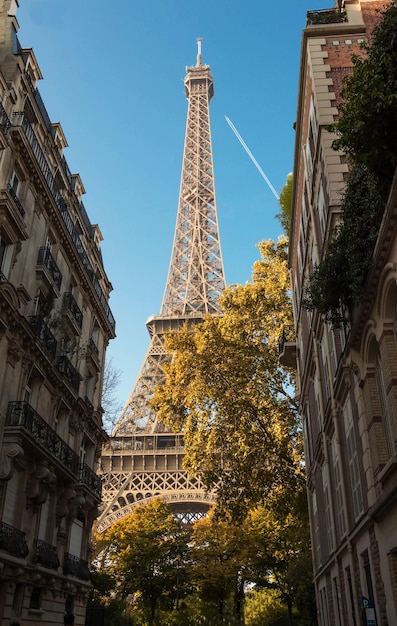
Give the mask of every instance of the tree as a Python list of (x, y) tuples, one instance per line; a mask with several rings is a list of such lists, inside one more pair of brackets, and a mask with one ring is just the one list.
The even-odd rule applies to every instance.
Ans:
[(287, 258), (287, 239), (282, 237), (276, 245), (271, 241), (259, 243), (262, 259), (254, 264), (252, 281), (244, 286), (235, 285), (226, 289), (219, 300), (224, 314), (217, 318), (208, 318), (192, 330), (187, 327), (166, 337), (166, 347), (175, 356), (165, 369), (165, 384), (158, 388), (153, 403), (162, 422), (184, 432), (186, 468), (194, 475), (200, 475), (208, 489), (217, 489), (219, 506), (243, 515), (251, 506), (264, 501), (277, 486), (284, 485), (295, 491), (297, 484), (303, 484), (302, 450), (300, 424), (292, 394), (293, 374), (279, 366), (279, 338), (286, 328), (288, 333), (292, 327), (292, 315)]
[(306, 493), (305, 489), (297, 490), (294, 495), (280, 488), (262, 505), (250, 511), (246, 522), (246, 533), (249, 538), (249, 554), (246, 577), (258, 587), (273, 589), (276, 593), (276, 599), (283, 605), (287, 607), (290, 625), (294, 624), (293, 609), (299, 609), (300, 624), (310, 626), (316, 622), (316, 609), (314, 588), (312, 582), (312, 559)]
[(343, 101), (339, 107), (339, 120), (329, 129), (337, 134), (333, 147), (344, 152), (350, 161), (351, 171), (342, 201), (342, 219), (340, 225), (336, 228), (319, 264), (311, 276), (306, 290), (305, 305), (310, 310), (316, 309), (336, 326), (352, 318), (354, 308), (365, 296), (366, 277), (371, 266), (373, 252), (388, 195), (397, 164), (397, 7), (394, 1), (381, 15), (380, 22), (374, 30), (371, 44), (363, 46), (363, 55), (353, 57), (353, 74), (346, 79), (342, 93)]
[(363, 55), (353, 55), (353, 74), (346, 79), (342, 93), (343, 101), (338, 108), (340, 117), (332, 129), (339, 135), (333, 145), (338, 150), (342, 149), (354, 164), (364, 165), (378, 181), (382, 196), (385, 201), (397, 163), (397, 5), (393, 1), (386, 10), (380, 12), (380, 20), (373, 32), (371, 42), (363, 46)]
[(282, 212), (274, 216), (279, 219), (280, 222), (286, 236), (288, 237), (290, 232), (291, 220), (292, 203), (293, 183), (293, 174), (289, 173), (287, 176), (286, 182), (280, 193), (279, 204)]
[(232, 607), (232, 619), (240, 624), (243, 620), (244, 574), (247, 558), (247, 538), (242, 524), (235, 524), (229, 520), (217, 518), (213, 509), (208, 516), (198, 521), (194, 524), (189, 552), (192, 563), (192, 581), (199, 592), (200, 596), (206, 603), (215, 605), (218, 615), (213, 617), (212, 623), (221, 622), (225, 620), (227, 603), (229, 600)]
[(113, 366), (113, 358), (108, 358), (105, 362), (102, 392), (102, 398), (101, 402), (104, 413), (103, 418), (104, 429), (109, 433), (113, 430), (121, 411), (122, 405), (117, 396), (117, 391), (120, 381), (121, 375), (121, 371)]
[(136, 508), (133, 512), (111, 526), (103, 537), (107, 547), (106, 560), (110, 562), (109, 571), (117, 581), (118, 596), (124, 598), (131, 596), (139, 597), (146, 612), (148, 625), (154, 624), (156, 610), (160, 600), (172, 599), (183, 596), (185, 583), (184, 556), (186, 552), (188, 536), (181, 523), (174, 518), (167, 504), (160, 499), (156, 499)]

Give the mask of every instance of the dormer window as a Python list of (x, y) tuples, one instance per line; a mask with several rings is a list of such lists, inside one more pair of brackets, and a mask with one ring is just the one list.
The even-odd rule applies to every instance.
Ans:
[(40, 69), (33, 51), (31, 48), (22, 50), (22, 55), (25, 61), (25, 69), (26, 75), (31, 84), (32, 88), (35, 89), (37, 85), (38, 80), (42, 80), (43, 76)]
[(93, 236), (94, 241), (99, 251), (101, 241), (103, 241), (103, 237), (100, 230), (98, 225), (97, 224), (93, 224), (92, 226)]
[(63, 155), (64, 148), (68, 146), (67, 141), (60, 123), (51, 123), (51, 131), (55, 144), (58, 149), (60, 155)]
[(79, 174), (74, 174), (71, 176), (72, 180), (72, 187), (76, 196), (80, 203), (82, 197), (85, 193), (85, 191), (81, 178)]

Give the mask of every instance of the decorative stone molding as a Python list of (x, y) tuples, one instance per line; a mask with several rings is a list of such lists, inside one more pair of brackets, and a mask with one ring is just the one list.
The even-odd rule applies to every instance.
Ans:
[(13, 473), (15, 465), (24, 455), (24, 451), (22, 446), (16, 442), (12, 442), (14, 443), (7, 444), (2, 447), (0, 453), (0, 480), (9, 480)]
[(56, 511), (57, 516), (58, 520), (59, 520), (67, 515), (69, 507), (69, 501), (76, 497), (76, 491), (71, 487), (66, 487), (65, 489), (60, 491), (58, 497)]
[(12, 341), (10, 341), (8, 347), (7, 357), (7, 361), (13, 368), (20, 361), (21, 357), (21, 351), (20, 347), (16, 342)]
[(27, 496), (29, 500), (35, 504), (43, 504), (46, 500), (49, 492), (54, 489), (56, 482), (56, 476), (50, 469), (46, 460), (43, 460), (38, 463), (31, 473), (27, 486)]

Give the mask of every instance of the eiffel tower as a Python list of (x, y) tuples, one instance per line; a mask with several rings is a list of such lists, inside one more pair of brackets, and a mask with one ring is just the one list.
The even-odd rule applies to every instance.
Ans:
[(167, 357), (164, 346), (164, 333), (181, 328), (185, 323), (194, 324), (201, 322), (208, 315), (218, 316), (220, 312), (218, 297), (225, 286), (225, 282), (218, 227), (212, 155), (209, 103), (214, 94), (213, 80), (209, 66), (202, 64), (201, 39), (197, 39), (198, 49), (196, 66), (186, 68), (185, 85), (188, 108), (178, 211), (170, 265), (160, 315), (151, 318), (146, 322), (151, 342), (132, 392), (108, 443), (104, 445), (101, 459), (103, 487), (103, 510), (98, 520), (98, 531), (102, 532), (114, 522), (131, 512), (135, 506), (152, 498), (161, 497), (169, 503), (175, 515), (188, 522), (194, 521), (203, 515), (215, 501), (214, 494), (207, 493), (199, 479), (190, 477), (183, 468), (183, 433), (174, 433), (166, 430), (148, 404), (155, 389), (164, 379), (163, 367)]

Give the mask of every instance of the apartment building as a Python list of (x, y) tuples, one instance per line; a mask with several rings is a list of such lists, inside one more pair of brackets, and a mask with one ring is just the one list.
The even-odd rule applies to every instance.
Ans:
[(283, 362), (297, 367), (298, 395), (303, 422), (314, 570), (319, 622), (321, 626), (397, 625), (397, 321), (397, 248), (396, 244), (397, 182), (395, 177), (379, 232), (364, 301), (354, 312), (349, 325), (335, 328), (315, 311), (307, 310), (303, 304), (305, 283), (323, 254), (333, 228), (340, 218), (341, 198), (349, 168), (346, 157), (332, 149), (333, 136), (326, 128), (336, 120), (344, 77), (352, 71), (352, 54), (362, 54), (361, 43), (367, 39), (380, 16), (377, 11), (385, 6), (384, 0), (344, 0), (328, 10), (309, 11), (303, 33), (297, 111), (293, 201), (290, 240), (290, 265), (293, 296), (296, 342), (285, 343), (281, 357)]
[(61, 124), (51, 122), (37, 86), (42, 76), (32, 48), (22, 48), (18, 37), (17, 0), (0, 0), (0, 624), (63, 624), (65, 613), (74, 614), (74, 625), (83, 626), (90, 584), (89, 571), (91, 529), (101, 500), (101, 482), (96, 473), (103, 438), (101, 399), (105, 351), (110, 339), (115, 336), (115, 323), (108, 302), (111, 285), (104, 270), (100, 246), (102, 238), (99, 226), (90, 222), (82, 201), (85, 190), (80, 176), (70, 172), (64, 153), (67, 143)]

